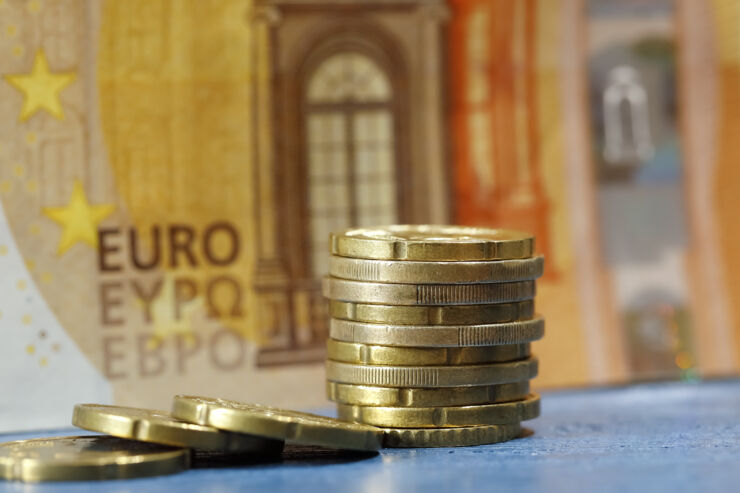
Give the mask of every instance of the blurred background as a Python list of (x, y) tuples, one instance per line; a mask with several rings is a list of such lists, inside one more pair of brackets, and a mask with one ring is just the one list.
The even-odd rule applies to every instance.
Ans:
[(67, 424), (53, 410), (78, 401), (113, 401), (130, 405), (166, 407), (172, 392), (203, 393), (297, 407), (324, 404), (323, 362), (328, 320), (318, 281), (327, 269), (327, 233), (341, 228), (392, 223), (456, 223), (533, 231), (547, 265), (536, 302), (547, 320), (546, 337), (534, 347), (542, 363), (537, 387), (562, 387), (734, 375), (740, 371), (740, 260), (732, 246), (740, 243), (740, 145), (740, 1), (736, 0), (154, 0), (0, 0), (0, 321), (0, 389), (19, 398), (3, 407), (3, 430)]

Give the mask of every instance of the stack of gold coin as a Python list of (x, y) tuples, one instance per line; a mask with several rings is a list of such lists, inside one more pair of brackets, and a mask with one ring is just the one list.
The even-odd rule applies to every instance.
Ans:
[(331, 324), (327, 366), (327, 395), (337, 403), (339, 419), (217, 398), (176, 395), (171, 412), (82, 403), (74, 407), (73, 425), (106, 435), (58, 437), (0, 443), (0, 479), (27, 481), (109, 479), (160, 475), (186, 470), (197, 455), (190, 452), (248, 455), (253, 458), (275, 457), (286, 443), (373, 452), (382, 447), (423, 447), (479, 445), (509, 440), (521, 434), (520, 422), (539, 416), (539, 396), (530, 393), (529, 382), (537, 373), (537, 360), (531, 356), (530, 343), (543, 337), (544, 321), (534, 313), (535, 280), (543, 274), (543, 257), (534, 255), (534, 237), (522, 232), (451, 226), (390, 226), (381, 228), (350, 230), (331, 235), (330, 275), (324, 281), (324, 293), (330, 300)]
[(493, 443), (514, 438), (521, 433), (520, 422), (539, 416), (539, 396), (530, 392), (529, 380), (537, 375), (537, 359), (531, 356), (530, 343), (543, 337), (545, 321), (534, 312), (535, 280), (543, 274), (544, 258), (534, 254), (534, 236), (523, 232), (458, 226), (398, 225), (348, 230), (331, 234), (329, 272), (323, 283), (324, 295), (329, 299), (330, 325), (327, 367), (327, 396), (337, 403), (339, 418), (384, 428), (384, 446), (408, 447), (457, 446)]

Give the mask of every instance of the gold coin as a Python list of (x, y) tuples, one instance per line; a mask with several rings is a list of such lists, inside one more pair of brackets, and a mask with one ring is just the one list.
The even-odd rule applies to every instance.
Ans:
[(89, 404), (77, 404), (74, 409), (72, 424), (78, 427), (123, 438), (167, 445), (205, 450), (232, 452), (259, 452), (273, 454), (280, 453), (283, 447), (282, 441), (239, 433), (225, 432), (212, 427), (189, 423), (175, 419), (166, 412), (124, 407)]
[(544, 318), (495, 324), (430, 326), (426, 325), (397, 325), (357, 322), (331, 318), (330, 323), (330, 338), (342, 341), (374, 345), (408, 347), (462, 347), (508, 345), (525, 343), (541, 339), (544, 334)]
[(172, 415), (179, 419), (224, 430), (261, 436), (279, 440), (285, 440), (300, 444), (323, 446), (333, 448), (357, 450), (378, 450), (381, 446), (382, 434), (377, 428), (351, 423), (316, 415), (254, 404), (250, 404), (227, 400), (188, 396), (175, 396)]
[(424, 367), (404, 366), (375, 366), (351, 364), (327, 360), (326, 365), (326, 380), (342, 383), (387, 387), (410, 388), (421, 388), (475, 386), (520, 382), (533, 378), (537, 375), (538, 363), (536, 357), (514, 362), (458, 366), (428, 366)]
[(476, 305), (432, 306), (407, 306), (377, 305), (331, 300), (329, 308), (330, 315), (335, 318), (373, 323), (381, 323), (404, 325), (444, 325), (467, 324), (488, 324), (509, 322), (519, 320), (531, 319), (534, 314), (534, 302), (530, 300), (511, 303)]
[(323, 293), (325, 297), (336, 300), (363, 303), (374, 303), (392, 305), (464, 305), (499, 303), (520, 301), (535, 298), (535, 281), (468, 284), (397, 284), (354, 281), (330, 277), (324, 277), (323, 282)]
[(484, 425), (512, 424), (538, 417), (540, 413), (540, 397), (535, 394), (530, 394), (525, 400), (493, 404), (466, 406), (432, 407), (378, 407), (337, 404), (338, 418), (380, 427), (403, 428), (439, 428)]
[(457, 226), (429, 225), (390, 225), (367, 229), (352, 229), (330, 234), (331, 254), (348, 257), (375, 259), (424, 261), (429, 260), (441, 261), (486, 260), (527, 258), (532, 256), (534, 251), (534, 237), (528, 233), (510, 230)]
[(387, 448), (441, 447), (456, 447), (492, 444), (507, 441), (519, 437), (521, 433), (521, 427), (519, 423), (513, 424), (476, 426), (449, 428), (383, 428), (384, 435), (383, 446)]
[(30, 482), (41, 481), (96, 480), (147, 477), (175, 473), (189, 468), (190, 454), (187, 449), (170, 447), (149, 443), (134, 441), (108, 436), (70, 436), (14, 441), (0, 444), (0, 478)]
[(523, 399), (529, 394), (529, 381), (483, 386), (450, 387), (434, 388), (397, 388), (344, 384), (327, 381), (327, 395), (330, 400), (345, 404), (369, 406), (416, 407), (461, 406), (511, 401)]
[(530, 357), (530, 349), (529, 344), (523, 344), (477, 347), (447, 347), (415, 348), (360, 344), (328, 339), (327, 344), (327, 358), (331, 360), (356, 364), (377, 365), (414, 366), (464, 365), (512, 361)]
[(333, 277), (358, 281), (409, 284), (429, 284), (488, 283), (533, 280), (542, 276), (544, 269), (544, 256), (522, 259), (492, 261), (452, 262), (378, 260), (350, 258), (333, 255), (329, 257), (329, 274)]

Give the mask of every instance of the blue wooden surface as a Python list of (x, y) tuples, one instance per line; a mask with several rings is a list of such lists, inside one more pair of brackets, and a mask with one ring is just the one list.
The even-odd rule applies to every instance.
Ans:
[[(225, 492), (248, 491), (294, 492), (329, 491), (377, 492), (448, 491), (462, 492), (517, 491), (650, 491), (693, 492), (740, 491), (740, 380), (715, 382), (647, 384), (624, 388), (543, 393), (543, 417), (526, 423), (534, 432), (532, 436), (497, 445), (465, 448), (386, 450), (372, 457), (347, 457), (324, 453), (313, 459), (295, 457), (280, 463), (192, 470), (176, 475), (149, 479), (90, 482), (29, 484), (0, 482), (0, 489), (27, 493), (100, 491), (121, 493), (131, 491)], [(45, 433), (0, 436), (1, 441), (51, 435)], [(52, 434), (70, 434), (69, 430)]]

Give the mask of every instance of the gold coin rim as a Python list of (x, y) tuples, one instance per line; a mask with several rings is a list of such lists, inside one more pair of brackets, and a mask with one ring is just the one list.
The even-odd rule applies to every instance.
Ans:
[(172, 415), (179, 419), (228, 431), (248, 434), (309, 445), (323, 446), (342, 449), (371, 451), (380, 449), (382, 442), (382, 435), (377, 428), (318, 415), (224, 399), (217, 399), (197, 396), (177, 395), (173, 401)]
[[(425, 347), (480, 347), (529, 343), (539, 340), (544, 336), (545, 322), (543, 317), (535, 315), (533, 319), (494, 324), (418, 325), (383, 324), (340, 319), (331, 317), (329, 330), (331, 338), (347, 342), (374, 345), (416, 348)], [(491, 332), (497, 333), (497, 338), (490, 337)], [(351, 340), (347, 335), (351, 333)]]
[[(433, 407), (474, 405), (521, 400), (531, 393), (529, 381), (524, 381), (484, 386), (452, 387), (436, 388), (400, 388), (347, 384), (336, 382), (326, 381), (327, 398), (331, 401), (344, 404), (380, 407)], [(444, 391), (453, 392), (455, 397), (444, 396)], [(502, 393), (502, 397), (492, 399), (491, 394)]]
[(540, 362), (535, 355), (528, 358), (512, 362), (472, 365), (444, 366), (394, 366), (362, 365), (326, 360), (326, 379), (334, 382), (358, 385), (399, 388), (426, 388), (449, 387), (482, 386), (519, 382), (536, 378)]
[[(85, 459), (82, 453), (73, 461), (56, 461), (43, 458), (33, 458), (29, 457), (17, 458), (6, 456), (0, 456), (0, 477), (6, 480), (28, 482), (88, 480), (99, 480), (150, 477), (177, 473), (188, 469), (190, 465), (190, 453), (188, 449), (148, 443), (153, 447), (160, 447), (164, 450), (154, 450), (133, 455), (122, 456), (111, 450), (108, 455), (97, 454), (95, 459)], [(124, 438), (102, 435), (83, 435), (79, 436), (60, 436), (11, 441), (0, 444), (0, 449), (15, 444), (22, 446), (33, 442), (88, 439), (126, 441)]]
[[(468, 426), (510, 424), (537, 418), (540, 414), (541, 400), (539, 394), (533, 393), (523, 400), (501, 403), (467, 406), (447, 406), (414, 408), (408, 407), (372, 406), (362, 406), (336, 403), (337, 413), (342, 418), (383, 428), (387, 427), (396, 428), (455, 428)], [(502, 417), (494, 413), (517, 413), (510, 419)], [(407, 426), (403, 425), (410, 422), (414, 423)]]
[(235, 452), (279, 452), (283, 445), (282, 441), (247, 434), (227, 432), (213, 427), (188, 422), (176, 419), (164, 411), (95, 404), (77, 404), (74, 409), (72, 424), (81, 428), (126, 439), (201, 450)]
[(471, 284), (509, 282), (535, 280), (544, 274), (544, 256), (538, 255), (530, 258), (489, 261), (466, 261), (452, 262), (430, 261), (412, 261), (365, 259), (329, 255), (329, 275), (336, 278), (365, 282), (404, 284)]
[(504, 323), (531, 319), (535, 314), (535, 305), (534, 300), (528, 300), (509, 303), (499, 303), (472, 305), (424, 306), (405, 306), (361, 303), (329, 300), (329, 313), (332, 318), (370, 323), (408, 325), (483, 325)]
[(327, 359), (339, 362), (372, 366), (453, 366), (511, 362), (531, 357), (531, 343), (512, 344), (492, 346), (432, 347), (404, 347), (350, 342), (329, 338), (327, 342)]
[[(330, 250), (332, 254), (346, 257), (374, 259), (415, 261), (433, 260), (438, 261), (458, 261), (495, 260), (529, 258), (534, 254), (534, 236), (523, 231), (451, 225), (410, 225), (385, 225), (372, 228), (352, 228), (330, 234)], [(420, 235), (429, 234), (427, 238), (403, 238), (395, 235), (410, 233)], [(381, 232), (388, 235), (388, 238), (369, 236), (367, 232)]]
[(483, 305), (503, 303), (509, 303), (534, 299), (536, 292), (535, 280), (531, 280), (491, 283), (459, 284), (410, 284), (357, 281), (327, 276), (322, 279), (322, 292), (325, 297), (332, 300), (369, 304), (404, 306), (443, 306), (466, 305)]
[(487, 445), (504, 442), (518, 438), (523, 431), (520, 423), (499, 425), (483, 425), (463, 427), (447, 428), (382, 428), (384, 435), (384, 448), (433, 448)]

